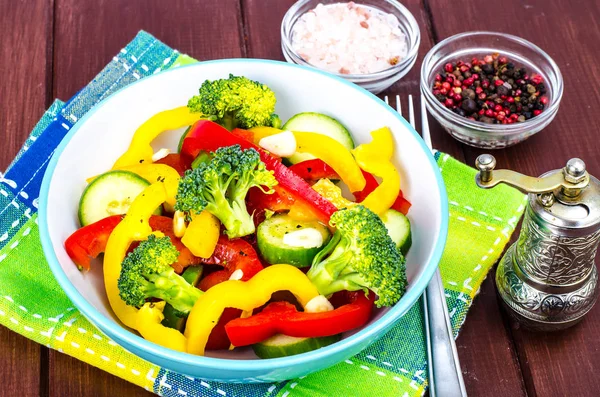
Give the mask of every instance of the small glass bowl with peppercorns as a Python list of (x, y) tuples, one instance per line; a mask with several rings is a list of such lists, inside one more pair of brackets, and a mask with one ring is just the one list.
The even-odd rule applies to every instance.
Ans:
[(420, 87), (429, 112), (455, 139), (472, 146), (489, 149), (504, 148), (521, 142), (546, 127), (556, 115), (563, 92), (563, 80), (558, 66), (546, 53), (534, 44), (512, 35), (490, 32), (469, 32), (456, 35), (442, 41), (432, 48), (423, 60)]

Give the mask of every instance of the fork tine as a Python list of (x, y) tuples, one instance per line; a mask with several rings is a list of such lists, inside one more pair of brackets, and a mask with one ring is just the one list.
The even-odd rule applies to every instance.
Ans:
[(400, 95), (396, 95), (396, 109), (399, 114), (402, 115), (402, 106), (400, 98)]
[(413, 100), (412, 94), (408, 96), (409, 110), (409, 121), (412, 127), (416, 130), (415, 114)]
[(384, 100), (387, 105), (389, 105), (389, 100), (387, 94), (385, 97), (384, 95)]
[(428, 123), (427, 110), (425, 105), (425, 101), (423, 96), (421, 94), (421, 104), (422, 126), (422, 137), (429, 149), (432, 150), (432, 144), (430, 132)]

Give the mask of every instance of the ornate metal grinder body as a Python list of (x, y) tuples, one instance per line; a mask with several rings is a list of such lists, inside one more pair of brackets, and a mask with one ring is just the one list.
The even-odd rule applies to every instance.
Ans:
[(563, 169), (551, 171), (538, 178), (529, 177), (509, 170), (494, 170), (496, 162), (493, 156), (485, 154), (477, 157), (476, 166), (480, 171), (475, 178), (481, 188), (490, 188), (500, 183), (511, 185), (529, 194), (529, 199), (518, 241), (511, 246), (498, 264), (496, 279), (498, 290), (510, 314), (527, 328), (546, 331), (564, 329), (577, 323), (593, 307), (598, 295), (598, 274), (594, 261), (600, 238), (600, 181), (586, 172), (584, 162), (577, 158), (569, 160)]

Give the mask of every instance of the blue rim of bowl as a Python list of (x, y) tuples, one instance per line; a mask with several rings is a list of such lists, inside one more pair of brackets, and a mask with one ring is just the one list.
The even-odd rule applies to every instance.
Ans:
[(72, 302), (83, 314), (111, 337), (152, 355), (199, 368), (209, 368), (213, 370), (247, 370), (251, 368), (252, 372), (270, 371), (328, 357), (339, 353), (365, 340), (370, 340), (386, 331), (414, 305), (430, 281), (440, 261), (446, 241), (448, 229), (448, 201), (445, 186), (438, 166), (430, 150), (418, 134), (406, 120), (379, 98), (362, 88), (339, 77), (316, 69), (279, 61), (254, 59), (223, 59), (196, 63), (161, 72), (161, 74), (175, 72), (181, 69), (197, 67), (204, 64), (221, 63), (240, 63), (273, 64), (281, 66), (300, 69), (312, 73), (320, 74), (353, 88), (376, 101), (395, 116), (415, 137), (427, 155), (437, 181), (440, 195), (442, 217), (439, 236), (430, 259), (421, 276), (411, 287), (397, 304), (389, 309), (380, 319), (350, 336), (334, 344), (307, 353), (281, 358), (267, 359), (236, 360), (193, 355), (166, 348), (146, 340), (103, 315), (81, 295), (66, 276), (54, 251), (50, 237), (47, 220), (47, 201), (51, 180), (60, 156), (72, 138), (86, 121), (107, 102), (124, 90), (154, 76), (149, 76), (124, 87), (97, 104), (81, 118), (63, 139), (57, 148), (46, 170), (40, 191), (39, 224), (42, 246), (52, 272), (62, 288)]

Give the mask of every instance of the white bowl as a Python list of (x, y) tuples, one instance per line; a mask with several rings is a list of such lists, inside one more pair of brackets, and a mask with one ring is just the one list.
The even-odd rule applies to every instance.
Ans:
[[(121, 90), (99, 104), (74, 126), (58, 148), (50, 163), (43, 181), (40, 206), (40, 228), (43, 247), (54, 275), (71, 300), (86, 317), (112, 339), (128, 350), (153, 363), (183, 374), (221, 381), (242, 382), (276, 381), (294, 378), (332, 365), (350, 357), (366, 347), (392, 327), (396, 321), (406, 313), (422, 293), (438, 265), (445, 243), (448, 225), (447, 197), (438, 167), (423, 141), (404, 119), (375, 96), (351, 83), (317, 70), (273, 61), (240, 59), (205, 62), (175, 69), (146, 78)], [(229, 73), (245, 76), (264, 83), (273, 89), (277, 97), (277, 112), (284, 121), (297, 112), (311, 111), (325, 113), (339, 120), (348, 127), (358, 144), (370, 141), (369, 132), (384, 125), (390, 127), (396, 138), (395, 163), (401, 173), (403, 194), (413, 204), (408, 215), (412, 224), (413, 245), (407, 257), (408, 291), (393, 308), (378, 311), (363, 329), (347, 334), (340, 342), (315, 351), (285, 358), (258, 360), (249, 349), (210, 353), (205, 357), (172, 351), (147, 341), (121, 325), (112, 312), (106, 297), (102, 279), (102, 267), (99, 261), (93, 264), (91, 273), (79, 272), (63, 248), (64, 240), (78, 228), (77, 213), (78, 201), (89, 177), (106, 171), (126, 149), (136, 128), (151, 116), (161, 111), (184, 105), (206, 79), (226, 78)], [(180, 132), (174, 131), (158, 138), (157, 147), (176, 147)]]

